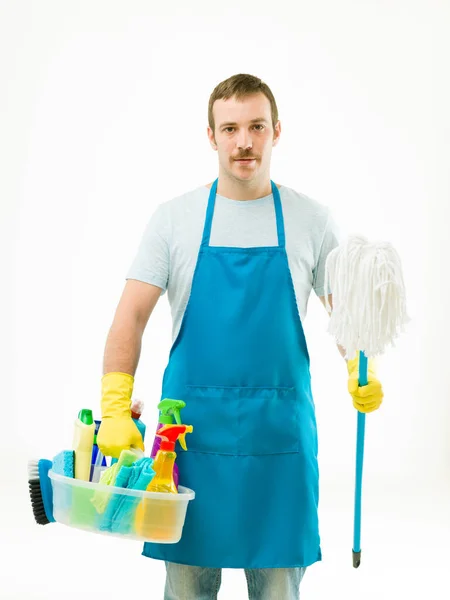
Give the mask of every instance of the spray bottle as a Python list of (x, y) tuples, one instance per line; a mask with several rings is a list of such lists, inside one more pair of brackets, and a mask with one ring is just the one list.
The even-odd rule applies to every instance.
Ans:
[(131, 406), (131, 416), (133, 420), (141, 434), (143, 442), (145, 440), (146, 426), (140, 419), (144, 408), (144, 403), (141, 399), (133, 398)]
[(90, 480), (92, 454), (95, 431), (95, 424), (93, 418), (92, 410), (88, 409), (81, 409), (79, 413), (74, 425), (73, 449), (75, 452), (75, 478), (86, 481)]
[(90, 482), (98, 483), (102, 472), (107, 466), (106, 458), (99, 449), (97, 443), (97, 438), (99, 429), (101, 424), (101, 420), (94, 420), (95, 426), (92, 455), (91, 461), (91, 465)]
[[(161, 438), (158, 434), (158, 431), (165, 425), (171, 425), (175, 422), (178, 426), (182, 424), (180, 413), (181, 409), (186, 406), (185, 402), (181, 400), (177, 400), (169, 398), (165, 398), (157, 405), (160, 412), (159, 418), (159, 422), (151, 454), (151, 458), (155, 458), (160, 448), (161, 442)], [(176, 489), (178, 488), (179, 476), (178, 466), (175, 462), (173, 477)]]
[[(173, 539), (174, 529), (179, 519), (179, 510), (176, 502), (163, 502), (158, 498), (149, 497), (142, 500), (136, 509), (134, 526), (137, 534), (150, 541), (166, 543)], [(176, 455), (175, 445), (178, 438), (183, 449), (187, 450), (185, 440), (186, 433), (192, 433), (194, 427), (185, 425), (164, 425), (156, 434), (162, 439), (160, 448), (157, 453), (152, 466), (155, 473), (147, 488), (147, 492), (159, 492), (177, 494), (178, 490), (174, 482), (174, 471)]]
[(183, 449), (187, 450), (185, 438), (186, 433), (193, 433), (193, 426), (185, 425), (164, 425), (157, 433), (162, 441), (153, 464), (154, 476), (147, 488), (147, 491), (154, 492), (179, 493), (173, 477), (176, 456), (175, 449), (176, 441), (179, 440)]

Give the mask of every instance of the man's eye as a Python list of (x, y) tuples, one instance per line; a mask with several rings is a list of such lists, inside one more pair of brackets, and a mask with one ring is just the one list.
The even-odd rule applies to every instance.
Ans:
[[(256, 125), (253, 126), (256, 127), (264, 128), (264, 125), (260, 124), (256, 124)], [(232, 126), (225, 128), (224, 131), (227, 131), (231, 129), (234, 129), (234, 127), (230, 127)]]

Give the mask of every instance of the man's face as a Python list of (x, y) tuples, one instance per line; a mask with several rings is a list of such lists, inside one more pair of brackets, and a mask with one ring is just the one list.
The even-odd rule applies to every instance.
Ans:
[[(215, 134), (208, 126), (208, 137), (213, 148), (218, 150), (220, 167), (232, 178), (243, 182), (262, 179), (269, 173), (272, 147), (276, 145), (281, 131), (280, 121), (273, 130), (270, 103), (265, 94), (257, 93), (238, 101), (233, 97), (226, 100), (216, 100), (213, 106), (213, 112), (215, 123)], [(241, 161), (238, 159), (251, 159)]]

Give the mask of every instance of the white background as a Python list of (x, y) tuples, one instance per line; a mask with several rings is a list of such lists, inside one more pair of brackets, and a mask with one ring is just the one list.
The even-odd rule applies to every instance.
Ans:
[[(346, 388), (346, 368), (327, 330), (328, 316), (313, 293), (304, 325), (310, 352), (320, 440), (322, 561), (309, 569), (302, 584), (302, 599), (449, 598), (450, 472), (450, 387), (448, 381), (448, 257), (450, 126), (449, 52), (450, 4), (444, 0), (245, 2), (168, 2), (165, 9), (150, 1), (2, 1), (0, 12), (1, 239), (2, 279), (1, 307), (2, 361), (0, 599), (163, 598), (164, 564), (141, 557), (141, 544), (77, 531), (58, 524), (43, 528), (35, 525), (29, 505), (26, 468), (28, 458), (50, 457), (71, 445), (73, 421), (80, 407), (92, 407), (98, 417), (104, 344), (124, 282), (148, 218), (159, 203), (216, 179), (218, 155), (211, 150), (206, 135), (208, 97), (219, 82), (238, 72), (257, 75), (270, 85), (278, 104), (283, 136), (273, 152), (271, 178), (330, 206), (344, 231), (390, 241), (401, 254), (411, 323), (394, 348), (387, 349), (378, 371), (386, 395), (381, 410), (367, 418), (362, 531), (363, 562), (358, 571), (351, 566), (356, 415)], [(151, 439), (156, 420), (162, 375), (171, 343), (169, 306), (164, 295), (148, 323), (134, 392), (148, 403), (143, 416)], [(220, 598), (246, 599), (244, 573), (225, 570)]]

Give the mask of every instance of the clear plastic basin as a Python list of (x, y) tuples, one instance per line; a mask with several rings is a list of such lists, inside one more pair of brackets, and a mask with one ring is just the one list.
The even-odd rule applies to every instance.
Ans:
[(57, 474), (50, 470), (49, 474), (53, 490), (53, 515), (56, 521), (75, 528), (149, 542), (162, 543), (176, 543), (181, 539), (188, 503), (195, 498), (195, 492), (180, 485), (177, 494), (141, 491), (94, 483), (67, 477)]

